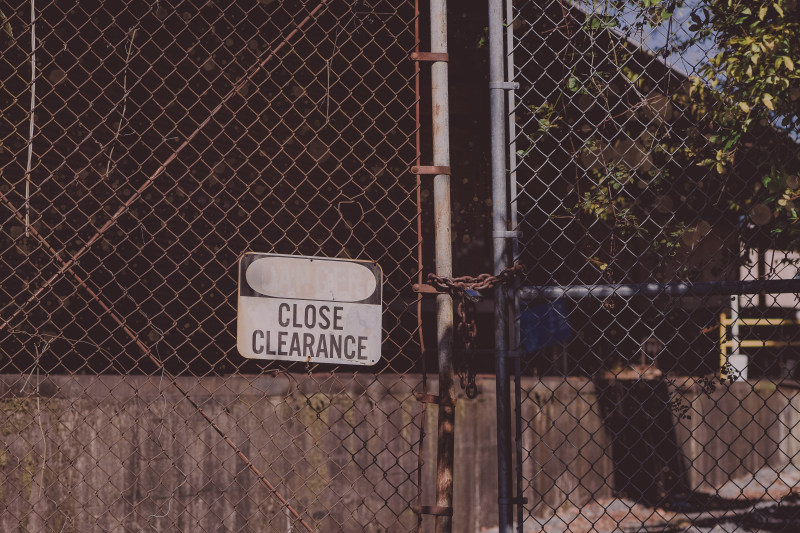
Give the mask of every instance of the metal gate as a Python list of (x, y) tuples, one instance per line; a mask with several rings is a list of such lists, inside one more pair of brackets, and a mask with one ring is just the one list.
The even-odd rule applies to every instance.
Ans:
[(524, 275), (498, 306), (498, 414), (500, 531), (572, 531), (791, 531), (800, 523), (798, 500), (800, 415), (797, 392), (800, 337), (797, 237), (798, 154), (795, 101), (800, 93), (784, 40), (769, 33), (796, 24), (795, 4), (640, 2), (489, 1), (492, 69), (495, 204), (495, 264), (497, 273), (514, 261), (524, 264)]
[[(411, 531), (419, 524), (412, 505), (419, 503), (422, 404), (413, 397), (420, 379), (409, 375), (420, 358), (418, 298), (408, 288), (421, 270), (418, 252), (418, 184), (408, 169), (418, 160), (416, 65), (409, 57), (418, 45), (415, 2), (314, 0), (221, 2), (163, 0), (119, 2), (11, 2), (0, 3), (0, 205), (2, 253), (0, 260), (0, 529), (35, 531)], [(364, 259), (379, 263), (385, 276), (382, 361), (370, 370), (354, 373), (338, 367), (246, 360), (235, 352), (237, 260), (246, 251)]]

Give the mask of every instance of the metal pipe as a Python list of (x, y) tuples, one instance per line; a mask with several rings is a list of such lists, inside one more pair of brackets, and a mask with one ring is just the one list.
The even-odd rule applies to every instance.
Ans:
[[(516, 142), (517, 137), (515, 113), (516, 102), (515, 95), (515, 88), (508, 88), (507, 116), (508, 132), (508, 158), (509, 180), (509, 218), (512, 231), (518, 231), (518, 209), (517, 168), (518, 164)], [(513, 2), (509, 0), (506, 3), (506, 22), (505, 26), (506, 40), (506, 65), (508, 80), (513, 83), (516, 76), (514, 64), (513, 7)], [(513, 302), (513, 319), (510, 332), (514, 347), (519, 345), (521, 341), (518, 320), (520, 313), (520, 305), (519, 298), (515, 295)], [(511, 254), (515, 262), (519, 257), (519, 238), (515, 235), (511, 240)], [(519, 278), (514, 278), (515, 287), (519, 287)]]
[[(517, 529), (518, 533), (523, 533), (524, 522), (523, 511), (524, 496), (522, 463), (523, 463), (521, 412), (522, 401), (521, 390), (521, 363), (520, 358), (514, 358), (514, 426), (516, 485), (515, 489), (517, 502), (516, 515)], [(517, 168), (515, 103), (515, 92), (512, 87), (508, 92), (507, 110), (508, 138), (509, 194), (509, 213), (511, 228), (515, 232), (518, 228), (517, 189), (516, 172)], [(516, 76), (514, 65), (513, 4), (512, 0), (506, 0), (506, 22), (505, 26), (506, 46), (506, 65), (508, 81), (514, 82)], [(520, 300), (516, 290), (513, 296), (511, 309), (513, 320), (510, 321), (510, 332), (513, 349), (519, 348), (521, 341), (520, 329), (518, 321), (520, 314)], [(511, 243), (511, 253), (515, 262), (519, 256), (519, 238), (513, 237)], [(514, 277), (515, 288), (519, 287), (519, 279)]]
[(598, 285), (529, 286), (520, 287), (517, 292), (521, 300), (528, 301), (540, 298), (553, 300), (564, 297), (577, 300), (586, 298), (603, 299), (613, 296), (624, 298), (638, 296), (654, 297), (663, 295), (670, 296), (700, 296), (775, 293), (800, 293), (800, 279), (782, 280), (724, 281), (710, 281), (667, 283), (618, 284)]
[[(450, 294), (441, 294), (436, 296), (437, 340), (439, 375), (439, 394), (437, 444), (437, 472), (436, 505), (441, 508), (452, 509), (453, 492), (455, 398), (454, 367), (452, 357), (453, 331), (453, 303)], [(449, 131), (448, 64), (444, 61), (434, 61), (431, 67), (431, 91), (433, 143), (433, 166), (450, 167)], [(451, 206), (450, 197), (450, 175), (440, 174), (434, 176), (435, 269), (438, 276), (452, 278)], [(447, 54), (447, 0), (430, 0), (431, 53)], [(452, 532), (452, 514), (436, 515), (435, 533), (448, 533)]]
[(739, 298), (738, 296), (731, 296), (731, 339), (734, 349), (733, 353), (738, 355), (741, 347), (740, 342), (740, 326), (739, 317), (740, 313)]
[[(493, 249), (494, 273), (498, 274), (507, 267), (507, 204), (505, 142), (505, 81), (503, 59), (503, 0), (488, 0), (490, 113), (491, 129), (492, 189)], [(499, 285), (495, 290), (495, 350), (497, 426), (498, 480), (499, 533), (512, 533), (512, 489), (510, 384), (508, 371), (507, 342), (508, 327), (505, 290)]]

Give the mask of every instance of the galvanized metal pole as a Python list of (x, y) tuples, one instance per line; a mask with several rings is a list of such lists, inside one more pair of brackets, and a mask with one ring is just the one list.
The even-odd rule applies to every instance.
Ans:
[(630, 298), (638, 296), (652, 297), (665, 296), (675, 297), (684, 296), (699, 296), (761, 294), (774, 293), (800, 293), (800, 279), (773, 280), (729, 281), (707, 281), (663, 283), (617, 284), (593, 285), (543, 286), (523, 286), (516, 290), (522, 301), (529, 301), (539, 298), (554, 300), (561, 298), (568, 298), (576, 300), (587, 298), (601, 300), (609, 297)]
[[(435, 533), (451, 533), (452, 527), (455, 402), (454, 369), (452, 357), (453, 332), (453, 303), (450, 295), (440, 294), (436, 297), (438, 365), (439, 369), (439, 395), (437, 449), (437, 480), (436, 505), (441, 512), (437, 513)], [(443, 61), (434, 61), (432, 65), (431, 88), (433, 143), (433, 166), (450, 167), (449, 131), (448, 64)], [(435, 267), (437, 276), (452, 277), (450, 174), (437, 174), (434, 179)], [(447, 54), (447, 0), (430, 0), (431, 33), (431, 53)]]
[[(517, 529), (518, 533), (523, 533), (524, 523), (523, 510), (523, 473), (522, 466), (523, 462), (521, 412), (522, 401), (521, 388), (521, 362), (519, 357), (514, 357), (514, 425), (516, 484), (515, 493), (518, 500), (516, 512)], [(512, 88), (507, 91), (508, 162), (509, 174), (509, 214), (511, 229), (518, 230), (517, 188), (516, 168), (517, 170), (515, 100), (515, 92)], [(506, 75), (508, 80), (513, 82), (515, 78), (514, 53), (514, 15), (513, 4), (512, 0), (507, 0), (505, 13), (506, 19), (505, 27), (506, 39)], [(518, 349), (521, 341), (520, 329), (518, 321), (520, 316), (520, 300), (516, 289), (512, 297), (511, 306), (510, 335), (513, 349)], [(516, 236), (511, 239), (511, 254), (514, 262), (519, 258), (519, 238)], [(515, 278), (514, 288), (519, 288), (519, 280)]]
[[(507, 249), (508, 229), (507, 224), (505, 116), (504, 108), (506, 84), (503, 63), (503, 0), (489, 0), (489, 67), (492, 175), (493, 244), (494, 273), (498, 274), (507, 267)], [(499, 533), (512, 533), (512, 509), (511, 427), (510, 386), (508, 368), (508, 354), (507, 339), (508, 327), (505, 288), (499, 285), (495, 290), (495, 350), (497, 421), (498, 479)]]

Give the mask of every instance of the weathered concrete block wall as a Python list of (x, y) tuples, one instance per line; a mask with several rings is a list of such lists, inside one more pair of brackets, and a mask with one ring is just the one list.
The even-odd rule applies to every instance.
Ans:
[[(0, 531), (66, 532), (158, 530), (196, 532), (227, 531), (276, 532), (299, 531), (296, 521), (189, 402), (159, 376), (50, 376), (37, 383), (36, 376), (0, 375)], [(417, 447), (422, 407), (412, 396), (420, 387), (418, 377), (337, 375), (180, 378), (180, 384), (289, 502), (319, 531), (413, 531), (417, 519), (410, 507), (417, 504)], [(595, 383), (585, 379), (523, 379), (523, 469), (528, 510), (541, 517), (560, 507), (614, 496), (615, 456)], [(800, 461), (800, 402), (795, 391), (764, 383), (739, 383), (707, 393), (689, 380), (674, 392), (690, 404), (689, 418), (672, 420), (691, 488), (711, 488), (768, 464), (774, 468)], [(479, 379), (480, 395), (475, 400), (460, 398), (456, 414), (455, 531), (475, 531), (496, 525), (496, 428), (493, 378)], [(422, 505), (435, 504), (436, 407), (427, 405)], [(423, 518), (424, 530), (432, 531), (433, 517)], [(436, 380), (429, 380), (429, 393), (437, 390)]]
[(536, 515), (546, 515), (566, 504), (580, 505), (590, 500), (611, 496), (612, 462), (609, 436), (605, 430), (596, 389), (593, 383), (583, 378), (544, 378), (540, 380), (524, 380), (522, 384), (523, 396), (522, 418), (525, 422), (522, 431), (524, 493), (528, 501), (527, 507)]
[[(83, 532), (96, 531), (281, 532), (302, 530), (287, 511), (202, 416), (173, 386), (157, 377), (52, 376), (41, 381), (38, 398), (34, 392), (36, 377), (5, 375), (0, 380), (0, 531)], [(409, 530), (417, 521), (410, 507), (416, 496), (416, 445), (419, 435), (414, 423), (421, 409), (412, 394), (415, 383), (395, 376), (314, 376), (179, 378), (180, 384), (289, 502), (319, 531), (366, 531)]]
[[(732, 479), (751, 474), (766, 466), (779, 471), (788, 466), (800, 467), (800, 390), (788, 385), (780, 387), (769, 381), (751, 381), (710, 387), (693, 378), (675, 379), (673, 385), (660, 389), (667, 394), (653, 405), (646, 406), (633, 391), (631, 382), (614, 384), (622, 387), (612, 403), (595, 382), (581, 378), (544, 378), (540, 380), (523, 380), (523, 419), (527, 421), (523, 433), (525, 494), (529, 502), (526, 507), (533, 515), (542, 517), (565, 505), (579, 506), (593, 499), (607, 499), (636, 488), (637, 481), (630, 478), (619, 479), (620, 471), (650, 471), (654, 476), (637, 482), (663, 489), (667, 481), (688, 490), (713, 491)], [(624, 430), (633, 435), (631, 446), (645, 449), (638, 454), (622, 455), (614, 440), (625, 436), (611, 430), (614, 408), (627, 418)], [(644, 395), (650, 397), (654, 384), (645, 386)], [(643, 464), (638, 462), (644, 454), (647, 458)], [(684, 413), (679, 406), (689, 406)]]
[(716, 386), (712, 391), (688, 378), (675, 392), (675, 397), (681, 397), (689, 408), (685, 418), (675, 420), (675, 428), (688, 469), (690, 488), (709, 491), (718, 488), (731, 479), (751, 474), (766, 466), (779, 470), (789, 465), (800, 467), (800, 458), (797, 454), (800, 434), (800, 399), (796, 388), (780, 387), (768, 381), (737, 382), (729, 386)]

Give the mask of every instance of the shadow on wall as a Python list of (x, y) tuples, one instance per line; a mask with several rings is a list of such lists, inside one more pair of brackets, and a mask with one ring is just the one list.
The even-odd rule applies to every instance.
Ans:
[[(595, 384), (598, 394), (600, 412), (611, 441), (615, 495), (652, 508), (681, 514), (697, 528), (732, 527), (774, 532), (795, 531), (800, 527), (800, 495), (792, 491), (780, 498), (769, 498), (769, 487), (761, 486), (767, 498), (752, 498), (745, 488), (740, 489), (738, 495), (733, 495), (724, 489), (697, 491), (697, 483), (690, 478), (690, 470), (703, 469), (702, 461), (687, 463), (686, 438), (679, 438), (675, 415), (682, 411), (675, 408), (675, 401), (668, 382), (664, 380), (597, 380)], [(686, 523), (676, 524), (669, 523), (652, 531), (664, 533), (686, 529)], [(745, 466), (747, 456), (742, 456), (740, 466)], [(706, 394), (708, 400), (715, 401), (711, 394)], [(751, 446), (756, 449), (758, 438)], [(718, 438), (725, 435), (715, 434), (713, 438)], [(725, 433), (724, 422), (721, 433)]]
[(614, 485), (616, 494), (651, 507), (664, 507), (676, 500), (684, 499), (690, 492), (686, 461), (679, 446), (674, 426), (668, 387), (664, 381), (624, 380), (597, 380), (595, 384), (597, 388), (600, 411), (611, 440), (614, 469)]

